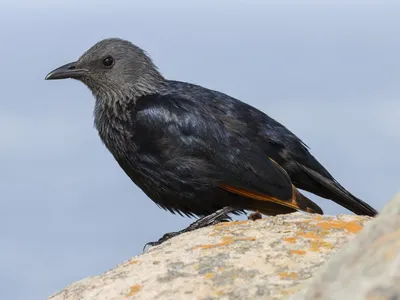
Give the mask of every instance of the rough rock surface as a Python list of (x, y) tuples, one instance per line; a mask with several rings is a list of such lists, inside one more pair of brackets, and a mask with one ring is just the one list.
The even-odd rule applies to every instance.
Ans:
[(344, 247), (324, 266), (315, 274), (311, 284), (303, 291), (294, 297), (295, 300), (314, 300), (318, 299), (331, 300), (335, 299), (352, 300), (359, 300), (363, 299), (374, 300), (393, 300), (400, 299), (400, 194), (398, 194), (383, 210), (377, 218), (368, 224), (364, 230), (350, 243)]
[(250, 221), (239, 221), (219, 224), (215, 226), (198, 230), (178, 236), (130, 260), (99, 276), (90, 277), (75, 283), (49, 298), (53, 300), (77, 300), (158, 299), (168, 300), (187, 299), (201, 299), (205, 300), (220, 299), (286, 299), (304, 287), (315, 272), (330, 256), (355, 236), (371, 218), (366, 217), (343, 215), (335, 217), (296, 213)]

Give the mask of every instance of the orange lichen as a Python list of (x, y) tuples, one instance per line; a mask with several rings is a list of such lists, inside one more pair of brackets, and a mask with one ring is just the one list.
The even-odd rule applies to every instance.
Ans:
[(204, 249), (208, 249), (224, 246), (228, 244), (229, 243), (220, 242), (222, 243), (213, 244), (209, 244), (199, 245), (192, 248), (193, 249), (198, 249), (196, 248)]
[(352, 221), (348, 222), (344, 221), (330, 220), (332, 221), (326, 221), (317, 223), (316, 226), (322, 228), (326, 230), (336, 229), (340, 229), (345, 230), (351, 233), (357, 233), (362, 230), (363, 226), (357, 221)]
[[(214, 229), (214, 231), (213, 231), (207, 235), (211, 237), (213, 236), (220, 235), (221, 233), (220, 229), (219, 231)], [(229, 234), (233, 231), (227, 230), (225, 230), (224, 234), (225, 233)]]
[(214, 277), (216, 275), (213, 273), (206, 273), (204, 277), (207, 279), (210, 279)]
[(310, 244), (310, 251), (320, 251), (322, 247), (325, 248), (331, 249), (335, 247), (331, 244), (327, 242), (323, 241), (312, 241)]
[(253, 237), (235, 238), (231, 236), (224, 236), (223, 235), (222, 240), (220, 243), (212, 244), (199, 245), (192, 248), (193, 249), (201, 248), (202, 249), (209, 249), (217, 247), (225, 246), (233, 243), (237, 241), (253, 241), (256, 239)]
[(195, 248), (208, 249), (223, 246), (233, 243), (233, 237), (228, 236), (224, 236), (223, 235), (222, 240), (220, 243), (212, 244), (199, 245), (192, 248), (195, 249)]
[(306, 254), (306, 251), (302, 250), (290, 250), (290, 252), (291, 254), (304, 255)]
[(298, 236), (299, 236), (312, 239), (321, 239), (321, 237), (320, 237), (314, 232), (300, 232), (300, 231), (295, 234)]
[(216, 231), (214, 231), (210, 233), (207, 235), (210, 237), (217, 235), (218, 234), (220, 234)]
[(244, 221), (240, 221), (222, 222), (215, 225), (212, 232), (207, 235), (212, 236), (214, 236), (220, 234), (220, 231), (226, 229), (224, 228), (230, 227), (236, 224), (238, 225), (240, 224), (244, 224), (250, 222), (247, 220), (242, 220)]
[(297, 273), (291, 272), (289, 273), (285, 272), (281, 272), (280, 274), (279, 272), (280, 278), (281, 280), (292, 279), (298, 279), (298, 277), (299, 277)]
[(129, 293), (126, 296), (126, 298), (130, 297), (138, 293), (142, 288), (142, 286), (138, 284), (131, 286), (130, 289)]
[(216, 271), (222, 271), (225, 269), (222, 267), (218, 267), (217, 266)]
[(257, 239), (254, 237), (247, 237), (245, 238), (240, 238), (234, 240), (236, 241), (254, 241)]
[(283, 240), (289, 243), (294, 243), (298, 240), (297, 239), (296, 237), (290, 237), (286, 238)]
[(132, 260), (128, 263), (131, 264), (135, 264), (139, 263), (139, 261), (137, 258), (136, 260)]

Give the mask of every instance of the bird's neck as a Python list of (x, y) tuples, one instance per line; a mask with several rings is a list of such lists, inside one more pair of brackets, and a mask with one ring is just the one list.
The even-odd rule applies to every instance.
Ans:
[(144, 96), (158, 93), (163, 90), (168, 83), (159, 73), (152, 74), (148, 73), (149, 74), (143, 74), (133, 82), (130, 84), (114, 84), (110, 81), (105, 87), (97, 83), (92, 86), (88, 84), (96, 100), (94, 114), (95, 118), (95, 122), (109, 119), (111, 121), (118, 120), (124, 120), (127, 118), (127, 114), (134, 109), (137, 99)]
[(112, 104), (106, 104), (108, 102), (96, 100), (94, 111), (94, 124), (98, 132), (101, 139), (109, 150), (113, 153), (117, 151), (122, 151), (125, 149), (116, 149), (119, 147), (123, 147), (130, 138), (130, 131), (125, 129), (130, 125), (130, 112), (132, 108), (127, 101), (117, 101)]
[(167, 87), (168, 83), (161, 75), (155, 76), (159, 73), (147, 76), (144, 73), (134, 84), (116, 88), (109, 85), (106, 87), (97, 86), (96, 89), (91, 89), (95, 98), (94, 119), (95, 126), (98, 131), (101, 138), (112, 153), (114, 149), (110, 148), (119, 143), (121, 146), (129, 144), (128, 140), (131, 140), (133, 132), (132, 115), (134, 113), (137, 99), (144, 96), (162, 92)]
[(124, 151), (123, 147), (127, 146), (131, 143), (134, 132), (134, 126), (132, 117), (135, 111), (136, 102), (140, 97), (159, 92), (155, 89), (153, 90), (149, 90), (145, 93), (142, 91), (130, 90), (130, 92), (123, 95), (111, 92), (98, 94), (96, 98), (94, 110), (94, 125), (98, 132), (100, 137), (107, 147), (113, 154), (117, 151)]

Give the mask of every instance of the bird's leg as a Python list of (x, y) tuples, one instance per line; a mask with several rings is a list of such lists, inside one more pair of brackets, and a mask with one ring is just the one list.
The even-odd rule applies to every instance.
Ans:
[(159, 245), (173, 237), (174, 237), (183, 233), (192, 231), (201, 228), (214, 225), (221, 222), (227, 222), (232, 220), (228, 215), (228, 213), (238, 210), (231, 207), (227, 206), (209, 215), (203, 217), (197, 220), (191, 224), (186, 228), (180, 231), (176, 232), (172, 232), (164, 234), (158, 241), (154, 242), (149, 242), (144, 246), (143, 250), (144, 252), (147, 246), (154, 246)]

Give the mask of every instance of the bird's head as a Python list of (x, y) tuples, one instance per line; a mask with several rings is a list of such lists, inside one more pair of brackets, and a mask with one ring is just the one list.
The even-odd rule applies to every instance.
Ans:
[(62, 66), (52, 71), (46, 76), (45, 80), (53, 80), (70, 78), (78, 80), (84, 83), (93, 93), (97, 100), (98, 99), (110, 101), (115, 100), (119, 101), (127, 98), (136, 97), (154, 92), (163, 84), (164, 80), (151, 60), (142, 49), (125, 40), (114, 38), (109, 39), (105, 39), (97, 43), (88, 50), (76, 61)]

